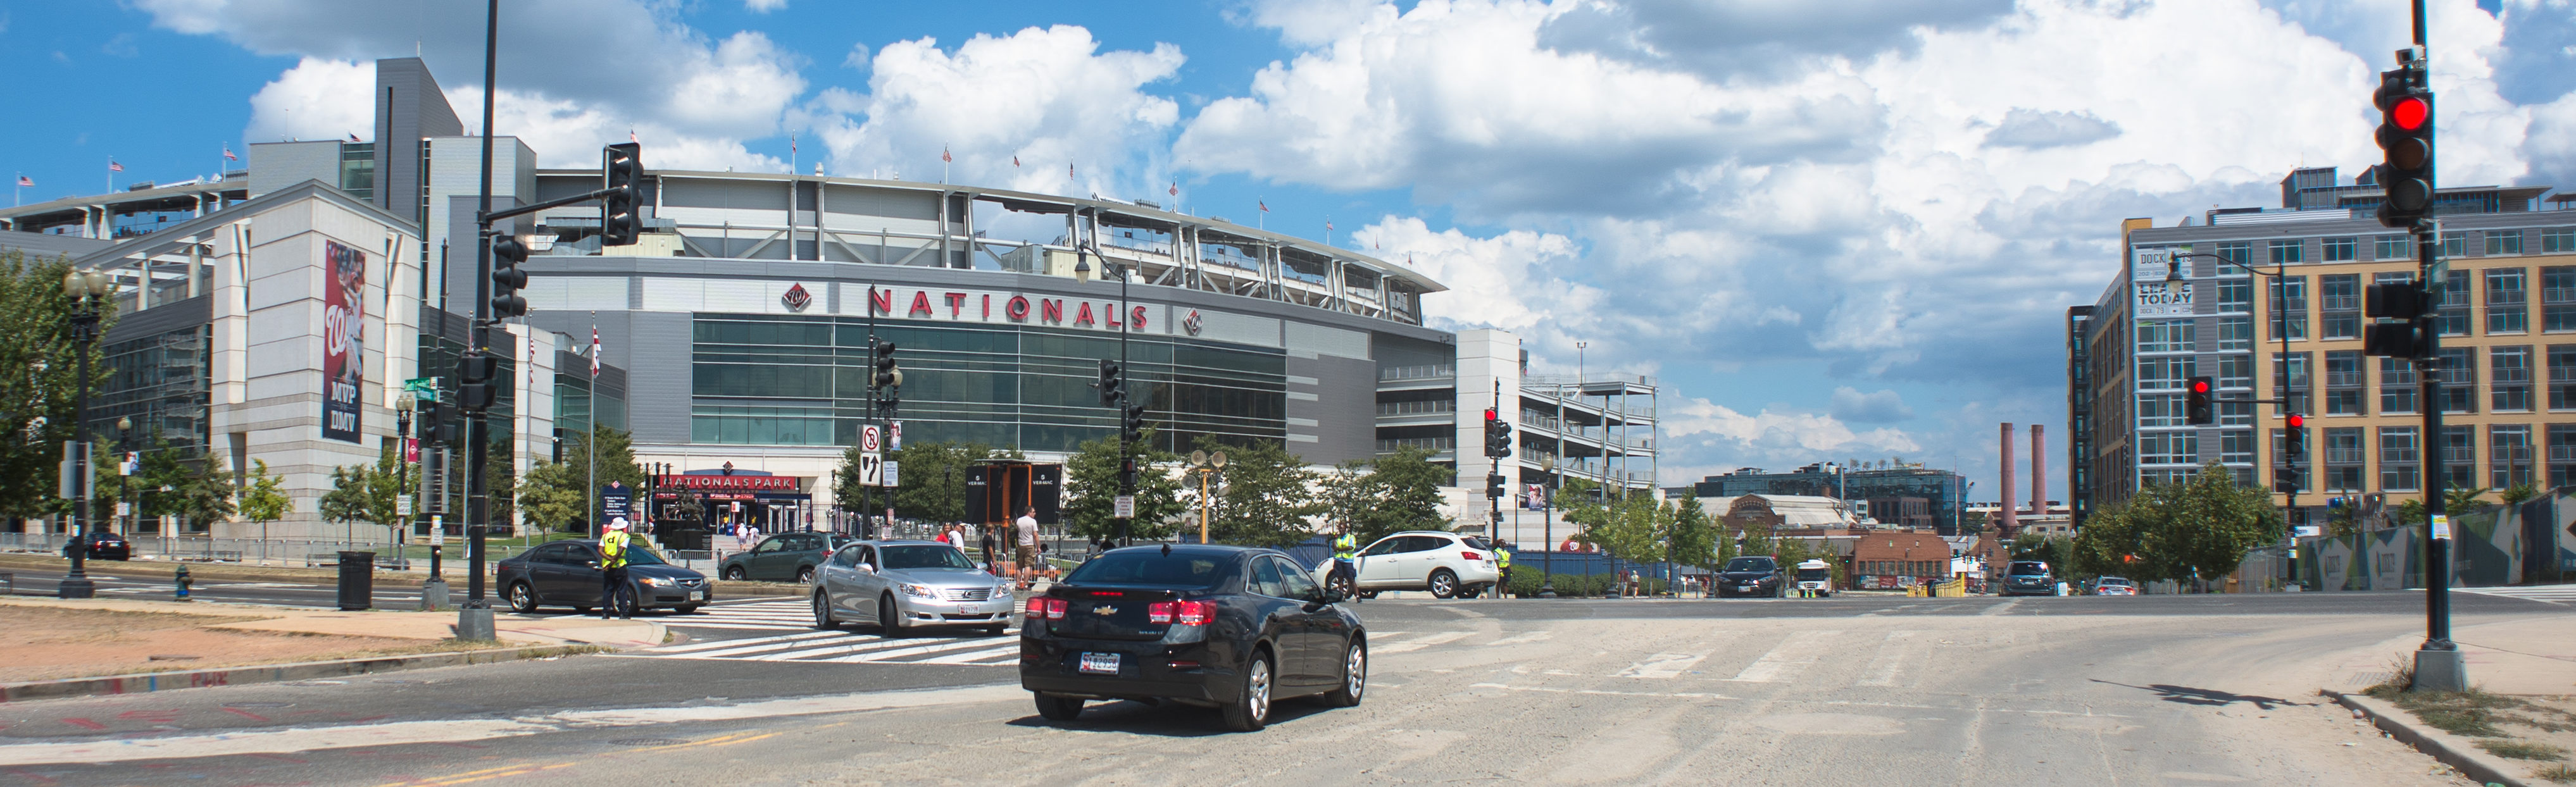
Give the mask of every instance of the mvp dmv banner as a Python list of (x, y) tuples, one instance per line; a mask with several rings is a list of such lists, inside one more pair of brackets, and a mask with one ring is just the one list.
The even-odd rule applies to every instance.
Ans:
[(328, 439), (360, 443), (360, 392), (363, 386), (363, 312), (366, 264), (365, 253), (336, 242), (325, 242), (327, 281), (325, 296), (323, 366), (325, 378), (323, 436)]

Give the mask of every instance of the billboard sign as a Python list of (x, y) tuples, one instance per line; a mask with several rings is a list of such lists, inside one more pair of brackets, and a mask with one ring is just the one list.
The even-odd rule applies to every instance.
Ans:
[(2168, 292), (2166, 278), (2171, 269), (2173, 251), (2169, 249), (2140, 249), (2135, 252), (2135, 259), (2130, 279), (2134, 293), (2134, 317), (2141, 318), (2187, 317), (2193, 314), (2192, 291), (2186, 286), (2178, 292)]
[(322, 437), (357, 444), (360, 440), (360, 397), (364, 384), (363, 341), (366, 265), (366, 253), (330, 240), (325, 245), (324, 340), (323, 344), (324, 400)]

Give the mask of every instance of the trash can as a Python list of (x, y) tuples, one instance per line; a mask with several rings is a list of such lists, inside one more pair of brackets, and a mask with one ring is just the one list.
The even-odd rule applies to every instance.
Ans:
[(340, 551), (338, 555), (338, 607), (345, 612), (371, 609), (372, 595), (373, 568), (375, 553), (363, 551)]

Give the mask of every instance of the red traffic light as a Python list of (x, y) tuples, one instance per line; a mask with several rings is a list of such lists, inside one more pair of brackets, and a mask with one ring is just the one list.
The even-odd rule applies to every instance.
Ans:
[(2211, 388), (2210, 382), (2204, 379), (2196, 379), (2191, 382), (2191, 392), (2197, 394), (2206, 394), (2210, 392)]
[(2412, 131), (2422, 128), (2430, 119), (2429, 105), (2420, 98), (2411, 96), (2398, 101), (2388, 109), (2388, 116), (2401, 130)]
[(1498, 410), (1495, 408), (1487, 408), (1484, 412), (1484, 419), (1489, 422), (1495, 421), (1499, 420), (1498, 415)]
[(2294, 413), (2287, 416), (2287, 426), (2293, 429), (2304, 428), (2304, 415)]

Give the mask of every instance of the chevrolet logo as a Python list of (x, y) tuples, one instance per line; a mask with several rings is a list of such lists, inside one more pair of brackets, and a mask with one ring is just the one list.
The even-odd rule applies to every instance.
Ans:
[(1098, 615), (1107, 616), (1117, 614), (1118, 608), (1112, 605), (1101, 605), (1094, 608), (1093, 612)]

